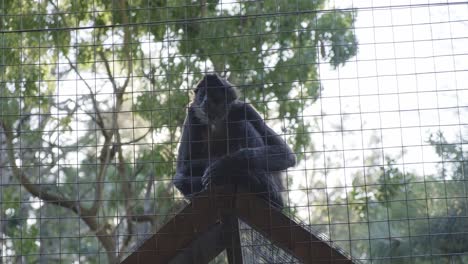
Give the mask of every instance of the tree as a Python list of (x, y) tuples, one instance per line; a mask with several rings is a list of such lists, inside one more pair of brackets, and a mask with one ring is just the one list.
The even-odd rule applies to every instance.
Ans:
[[(414, 173), (404, 172), (394, 160), (387, 158), (386, 164), (375, 171), (368, 174), (367, 179), (373, 182), (365, 185), (356, 184), (350, 194), (352, 207), (359, 217), (348, 220), (354, 222), (361, 222), (352, 234), (367, 234), (360, 236), (366, 240), (356, 239), (353, 249), (356, 255), (361, 254), (363, 258), (372, 259), (372, 263), (406, 263), (410, 260), (415, 263), (430, 263), (434, 261), (463, 263), (467, 259), (464, 255), (468, 250), (468, 238), (466, 234), (468, 227), (466, 219), (468, 206), (466, 195), (468, 190), (466, 180), (468, 175), (466, 169), (468, 165), (464, 158), (465, 153), (460, 143), (449, 143), (442, 133), (430, 136), (427, 143), (433, 146), (440, 159), (437, 173), (433, 175), (418, 175)], [(355, 179), (360, 179), (359, 175), (355, 175)]]
[(336, 68), (357, 53), (357, 44), (352, 29), (355, 15), (353, 11), (323, 10), (326, 0), (310, 1), (239, 2), (227, 7), (213, 0), (188, 1), (184, 0), (152, 1), (99, 0), (95, 1), (1, 1), (5, 13), (1, 20), (0, 111), (0, 162), (7, 167), (1, 177), (2, 215), (8, 222), (0, 231), (6, 239), (6, 261), (49, 262), (78, 260), (97, 262), (102, 258), (113, 264), (139, 239), (136, 235), (154, 230), (174, 206), (174, 191), (169, 183), (173, 173), (177, 140), (190, 96), (188, 91), (206, 70), (227, 74), (232, 82), (238, 84), (245, 97), (269, 119), (287, 119), (291, 141), (297, 151), (309, 147), (311, 143), (306, 131), (308, 124), (301, 119), (300, 112), (317, 98), (320, 87), (317, 71), (318, 60), (327, 60)]

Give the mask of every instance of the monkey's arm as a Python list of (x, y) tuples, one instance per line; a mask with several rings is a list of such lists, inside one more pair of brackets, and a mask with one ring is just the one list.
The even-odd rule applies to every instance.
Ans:
[[(207, 186), (210, 182), (214, 182), (218, 184), (225, 183), (237, 183), (244, 182), (246, 177), (254, 181), (253, 184), (264, 184), (265, 178), (259, 176), (286, 169), (296, 164), (296, 157), (290, 148), (283, 139), (270, 128), (266, 124), (254, 108), (249, 105), (245, 104), (244, 109), (240, 112), (244, 115), (246, 130), (254, 130), (246, 135), (260, 137), (262, 146), (243, 148), (232, 154), (223, 157), (212, 164), (206, 170), (202, 178), (203, 185)], [(252, 175), (257, 177), (250, 177)]]
[(179, 146), (178, 153), (176, 169), (176, 173), (173, 180), (173, 184), (186, 196), (189, 196), (202, 190), (203, 187), (201, 181), (201, 177), (207, 165), (205, 160), (198, 160), (192, 159), (191, 154), (191, 146), (190, 142), (191, 138), (190, 131), (193, 118), (190, 111), (189, 111), (183, 125), (182, 131), (182, 135)]
[(292, 150), (282, 138), (269, 127), (266, 124), (257, 111), (253, 107), (248, 104), (245, 104), (245, 111), (246, 119), (253, 127), (263, 140), (264, 146), (250, 148), (250, 147), (242, 149), (234, 155), (233, 159), (240, 159), (239, 162), (247, 162), (250, 168), (258, 170), (270, 172), (273, 171), (280, 171), (296, 165), (296, 157)]

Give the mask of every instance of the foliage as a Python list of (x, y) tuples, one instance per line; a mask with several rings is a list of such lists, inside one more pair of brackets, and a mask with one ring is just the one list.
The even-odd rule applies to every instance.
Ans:
[(137, 233), (148, 233), (164, 220), (178, 198), (170, 184), (180, 129), (190, 97), (189, 90), (205, 71), (214, 71), (225, 74), (239, 87), (245, 98), (267, 117), (267, 123), (282, 119), (283, 132), (295, 136), (289, 140), (296, 150), (312, 148), (307, 129), (308, 125), (301, 117), (302, 111), (313, 103), (319, 94), (318, 62), (328, 61), (333, 68), (342, 65), (357, 52), (357, 43), (352, 29), (356, 13), (334, 11), (320, 12), (326, 1), (241, 1), (227, 7), (216, 0), (188, 1), (184, 0), (152, 1), (99, 0), (95, 1), (7, 1), (1, 1), (0, 41), (2, 48), (0, 55), (0, 119), (1, 217), (6, 220), (0, 231), (5, 240), (6, 262), (44, 263), (81, 261), (90, 263), (115, 262), (138, 241)]
[(394, 160), (388, 159), (386, 165), (380, 168), (381, 173), (371, 175), (378, 175), (377, 185), (356, 186), (350, 193), (351, 203), (358, 218), (349, 220), (361, 223), (352, 234), (368, 234), (369, 241), (356, 240), (353, 246), (354, 253), (361, 253), (363, 258), (370, 258), (376, 263), (406, 263), (411, 258), (416, 263), (430, 263), (430, 261), (463, 263), (467, 259), (461, 253), (468, 253), (468, 225), (466, 220), (468, 204), (466, 199), (467, 185), (465, 180), (468, 175), (466, 170), (467, 164), (463, 159), (464, 154), (460, 144), (448, 143), (442, 133), (430, 136), (428, 143), (433, 146), (442, 161), (439, 167), (438, 174), (422, 176), (404, 172), (399, 169)]

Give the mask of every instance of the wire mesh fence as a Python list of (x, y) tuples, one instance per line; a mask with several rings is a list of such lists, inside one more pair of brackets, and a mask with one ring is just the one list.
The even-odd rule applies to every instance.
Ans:
[[(432, 0), (351, 0), (200, 1), (170, 0), (145, 1), (5, 0), (0, 2), (2, 12), (0, 20), (0, 263), (115, 263), (120, 261), (142, 241), (153, 234), (189, 201), (173, 184), (183, 126), (189, 104), (195, 98), (193, 90), (206, 73), (217, 73), (235, 86), (240, 93), (239, 99), (254, 107), (268, 126), (286, 142), (296, 155), (297, 164), (282, 173), (285, 202), (282, 211), (321, 234), (324, 241), (333, 242), (361, 263), (468, 263), (468, 2)], [(270, 252), (282, 251), (263, 239), (253, 239), (242, 249), (250, 257), (245, 263), (278, 263), (295, 257)], [(226, 263), (226, 257), (220, 256), (212, 263)], [(242, 235), (249, 237), (256, 232), (247, 228)]]

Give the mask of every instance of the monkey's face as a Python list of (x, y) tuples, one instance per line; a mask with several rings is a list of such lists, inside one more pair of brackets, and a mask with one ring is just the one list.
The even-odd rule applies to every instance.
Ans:
[(192, 105), (199, 120), (206, 124), (209, 123), (215, 123), (225, 118), (233, 101), (237, 100), (237, 93), (235, 88), (233, 88), (231, 84), (224, 79), (215, 74), (208, 74), (198, 84), (195, 90), (195, 97)]
[(199, 119), (210, 121), (218, 121), (224, 118), (228, 112), (229, 106), (232, 103), (233, 99), (227, 95), (229, 87), (201, 87), (196, 91), (195, 104), (198, 109), (205, 118), (201, 118)]

